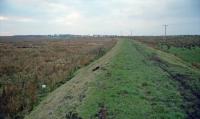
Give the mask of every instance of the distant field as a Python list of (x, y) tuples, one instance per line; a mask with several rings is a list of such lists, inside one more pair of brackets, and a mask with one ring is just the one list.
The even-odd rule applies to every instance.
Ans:
[[(114, 39), (110, 38), (72, 37), (74, 38), (50, 38), (46, 36), (36, 36), (38, 37), (30, 36), (22, 36), (18, 37), (0, 37), (0, 101), (0, 117), (21, 118), (23, 117), (23, 115), (32, 110), (40, 101), (44, 97), (50, 92), (56, 88), (72, 78), (75, 71), (80, 68), (88, 64), (92, 61), (100, 57), (111, 48), (113, 47), (116, 41)], [(42, 85), (48, 86), (44, 89), (42, 89)]]
[(137, 37), (135, 37), (135, 39), (146, 44), (147, 44), (152, 47), (166, 52), (171, 53), (177, 56), (197, 68), (200, 68), (200, 36), (196, 35), (198, 36), (168, 36), (166, 40), (163, 40), (163, 37), (155, 36)]

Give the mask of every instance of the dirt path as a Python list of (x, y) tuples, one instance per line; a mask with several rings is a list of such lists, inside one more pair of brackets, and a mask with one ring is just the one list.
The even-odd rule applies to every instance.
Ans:
[(76, 72), (76, 76), (66, 83), (48, 95), (31, 113), (24, 118), (27, 119), (65, 119), (68, 117), (76, 116), (78, 119), (78, 115), (76, 113), (76, 108), (82, 101), (83, 100), (88, 89), (88, 85), (90, 85), (90, 83), (94, 81), (96, 75), (100, 73), (101, 71), (99, 70), (109, 63), (109, 61), (118, 51), (120, 47), (122, 41), (118, 41), (116, 45), (107, 53), (102, 57), (88, 66), (83, 68)]

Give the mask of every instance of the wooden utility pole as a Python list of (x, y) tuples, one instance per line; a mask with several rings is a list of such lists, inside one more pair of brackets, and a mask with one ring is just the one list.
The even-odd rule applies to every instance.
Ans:
[(131, 29), (130, 32), (130, 36), (133, 36), (133, 33)]
[(164, 33), (163, 40), (166, 40), (167, 30), (168, 25), (166, 24), (162, 26), (164, 26)]

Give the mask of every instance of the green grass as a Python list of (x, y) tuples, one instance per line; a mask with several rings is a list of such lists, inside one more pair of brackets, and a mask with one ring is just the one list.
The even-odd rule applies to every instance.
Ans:
[(90, 84), (89, 90), (87, 96), (77, 110), (80, 116), (84, 119), (93, 119), (98, 118), (98, 113), (102, 105), (106, 107), (108, 119), (182, 119), (186, 117), (186, 115), (183, 109), (181, 109), (181, 105), (184, 103), (182, 97), (178, 91), (177, 82), (171, 80), (166, 72), (150, 61), (149, 62), (149, 58), (153, 53), (153, 51), (149, 49), (145, 49), (145, 47), (133, 41), (128, 40), (124, 40), (120, 50), (118, 54), (113, 58), (111, 62), (102, 73), (102, 74), (97, 77), (95, 83)]
[(169, 53), (172, 53), (184, 60), (191, 63), (200, 63), (200, 48), (198, 47), (194, 47), (190, 49), (186, 48), (171, 47), (171, 48), (167, 50)]

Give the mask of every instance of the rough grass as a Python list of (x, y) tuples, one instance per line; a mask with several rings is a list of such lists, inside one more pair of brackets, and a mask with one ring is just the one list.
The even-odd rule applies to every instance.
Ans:
[[(101, 39), (97, 38), (90, 39), (86, 38), (69, 39), (65, 40), (59, 39), (52, 39), (38, 40), (35, 36), (36, 40), (30, 39), (32, 40), (16, 40), (13, 36), (13, 39), (7, 41), (6, 39), (2, 40), (0, 38), (0, 103), (0, 116), (14, 118), (21, 118), (35, 107), (47, 94), (66, 82), (72, 78), (75, 71), (81, 67), (88, 65), (89, 63), (105, 54), (116, 42), (110, 38), (106, 39), (102, 38)], [(42, 89), (41, 86), (43, 84), (47, 85), (47, 89)], [(26, 38), (25, 36), (22, 38)]]

